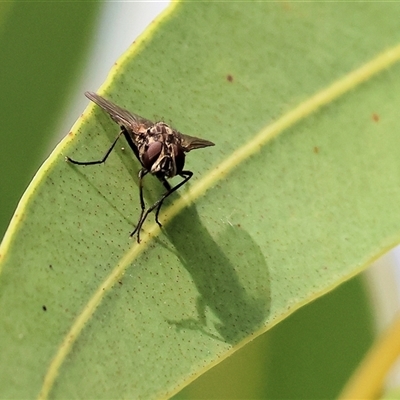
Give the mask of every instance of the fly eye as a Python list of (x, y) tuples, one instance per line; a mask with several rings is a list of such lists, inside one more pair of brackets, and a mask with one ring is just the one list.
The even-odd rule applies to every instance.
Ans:
[(157, 160), (160, 155), (162, 150), (162, 146), (161, 142), (155, 141), (157, 142), (152, 142), (142, 156), (142, 161), (144, 166), (147, 170), (151, 170), (151, 168), (155, 161)]

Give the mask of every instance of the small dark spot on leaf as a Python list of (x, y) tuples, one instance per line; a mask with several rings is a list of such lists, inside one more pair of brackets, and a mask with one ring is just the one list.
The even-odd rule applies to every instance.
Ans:
[(44, 304), (42, 307), (43, 311), (47, 311), (47, 308)]
[(320, 147), (316, 146), (313, 148), (314, 153), (317, 154), (319, 153), (319, 148)]
[(118, 282), (121, 286), (123, 284), (122, 281), (118, 281)]
[(378, 122), (380, 120), (380, 116), (376, 113), (373, 113), (372, 115), (372, 119), (374, 122)]
[(233, 82), (233, 76), (230, 74), (227, 75), (227, 79), (229, 82)]
[(68, 136), (73, 136), (74, 135), (72, 131), (71, 130), (68, 134)]
[(283, 2), (281, 3), (284, 10), (287, 11), (291, 11), (292, 7), (287, 2)]
[(53, 267), (50, 263), (49, 268), (52, 269), (53, 269)]

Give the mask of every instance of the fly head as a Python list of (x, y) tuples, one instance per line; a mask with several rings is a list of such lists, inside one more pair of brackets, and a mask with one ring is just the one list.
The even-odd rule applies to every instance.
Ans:
[(184, 166), (185, 160), (184, 150), (181, 144), (180, 134), (165, 123), (160, 122), (147, 129), (146, 133), (139, 138), (137, 142), (142, 166), (151, 173), (160, 177), (169, 178), (181, 173)]

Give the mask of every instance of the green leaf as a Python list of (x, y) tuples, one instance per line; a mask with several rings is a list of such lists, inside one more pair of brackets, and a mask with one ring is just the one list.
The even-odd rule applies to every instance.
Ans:
[(390, 390), (389, 390), (385, 393), (384, 394), (384, 395), (379, 398), (383, 400), (399, 399), (400, 397), (400, 388), (398, 387), (395, 388)]
[[(163, 118), (182, 132), (214, 141), (216, 146), (188, 154), (186, 167), (195, 173), (193, 180), (168, 202), (160, 216), (162, 230), (149, 218), (144, 227), (140, 246), (128, 237), (139, 214), (137, 173), (140, 167), (127, 147), (114, 151), (105, 165), (82, 167), (63, 162), (66, 155), (82, 161), (100, 159), (119, 130), (100, 109), (91, 106), (41, 168), (21, 201), (1, 247), (1, 328), (2, 380), (2, 397), (31, 397), (40, 392), (41, 396), (106, 398), (115, 397), (150, 398), (167, 397), (302, 306), (358, 273), (377, 257), (400, 241), (400, 161), (397, 153), (400, 125), (397, 111), (400, 100), (400, 55), (397, 4), (239, 3), (184, 3), (174, 5), (136, 42), (111, 73), (101, 93), (119, 105), (148, 118)], [(157, 179), (146, 176), (146, 199), (150, 204), (163, 192)]]

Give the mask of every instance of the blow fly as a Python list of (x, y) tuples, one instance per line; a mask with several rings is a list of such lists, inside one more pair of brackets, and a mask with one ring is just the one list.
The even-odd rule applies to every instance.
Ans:
[[(161, 207), (165, 199), (182, 186), (193, 176), (193, 171), (184, 170), (185, 154), (192, 150), (215, 145), (211, 142), (200, 138), (184, 135), (163, 122), (153, 122), (121, 108), (93, 92), (85, 92), (86, 97), (92, 101), (108, 113), (112, 120), (119, 125), (120, 131), (102, 159), (94, 161), (77, 161), (67, 157), (68, 162), (79, 165), (92, 165), (104, 163), (112, 151), (121, 135), (123, 135), (142, 167), (139, 172), (139, 192), (141, 212), (137, 225), (129, 236), (137, 235), (137, 242), (140, 243), (140, 233), (142, 226), (150, 212), (155, 210), (155, 221), (161, 227), (158, 217)], [(155, 175), (167, 190), (154, 204), (146, 209), (143, 194), (143, 177), (149, 173)], [(177, 175), (184, 179), (175, 186), (171, 187), (167, 180)]]

